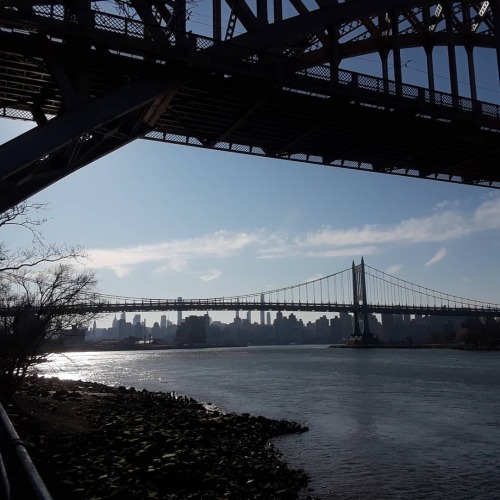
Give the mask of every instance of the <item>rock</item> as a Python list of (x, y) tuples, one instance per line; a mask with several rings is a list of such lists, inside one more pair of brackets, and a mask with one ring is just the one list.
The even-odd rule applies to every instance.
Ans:
[[(290, 470), (280, 459), (281, 453), (272, 446), (266, 446), (270, 438), (284, 433), (303, 432), (306, 428), (294, 422), (270, 420), (260, 416), (215, 413), (207, 410), (195, 400), (172, 393), (167, 394), (122, 387), (115, 388), (82, 382), (75, 383), (39, 378), (28, 382), (33, 386), (29, 397), (39, 404), (44, 400), (40, 395), (45, 390), (53, 391), (53, 403), (57, 409), (61, 405), (71, 405), (75, 418), (84, 419), (88, 428), (83, 433), (70, 425), (62, 429), (60, 425), (34, 420), (32, 414), (27, 414), (25, 421), (19, 421), (18, 432), (23, 440), (28, 436), (44, 436), (30, 451), (33, 459), (55, 500), (71, 498), (150, 498), (167, 499), (212, 498), (297, 499), (302, 488), (307, 485), (307, 475), (302, 471)], [(95, 397), (95, 393), (103, 393), (110, 397)]]

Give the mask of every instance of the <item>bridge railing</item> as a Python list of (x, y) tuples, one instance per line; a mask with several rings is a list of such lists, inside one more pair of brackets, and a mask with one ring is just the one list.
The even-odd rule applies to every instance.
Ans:
[(403, 308), (410, 312), (414, 309), (423, 310), (463, 310), (480, 312), (485, 311), (489, 312), (500, 311), (500, 305), (490, 302), (467, 298), (431, 289), (391, 275), (365, 264), (365, 277), (368, 294), (367, 301), (371, 308), (380, 312), (387, 308)]
[[(180, 311), (234, 311), (238, 310), (255, 311), (291, 311), (314, 312), (342, 312), (353, 313), (360, 307), (352, 303), (309, 301), (275, 300), (264, 302), (218, 298), (214, 299), (161, 300), (157, 299), (116, 302), (107, 300), (92, 302), (67, 304), (64, 309), (64, 314), (72, 314), (84, 312), (107, 313), (117, 312)], [(440, 304), (432, 305), (418, 305), (401, 303), (385, 304), (369, 303), (366, 308), (367, 313), (386, 314), (412, 314), (450, 316), (500, 317), (500, 305), (452, 305), (448, 306)], [(7, 317), (14, 316), (20, 309), (3, 304), (0, 308), (0, 317)]]
[[(180, 301), (143, 301), (118, 303), (113, 302), (68, 304), (65, 308), (65, 314), (79, 313), (83, 311), (99, 313), (128, 312), (177, 311), (277, 311), (291, 311), (332, 313), (341, 312), (353, 313), (359, 309), (356, 305), (351, 304), (320, 302), (306, 302), (276, 301), (263, 303), (240, 301), (208, 301), (203, 299)], [(366, 308), (367, 313), (384, 314), (419, 314), (423, 315), (454, 316), (500, 317), (500, 307), (480, 306), (476, 307), (432, 306), (420, 306), (404, 304), (369, 304)], [(16, 313), (18, 309), (0, 308), (0, 317), (8, 317)]]
[(332, 70), (330, 66), (315, 66), (300, 70), (296, 74), (325, 82), (332, 82), (342, 88), (349, 89), (350, 93), (354, 89), (358, 89), (382, 96), (390, 96), (407, 102), (416, 106), (429, 106), (444, 108), (450, 111), (459, 110), (466, 113), (500, 120), (500, 105), (476, 100), (463, 96), (459, 96), (444, 92), (425, 88), (405, 83), (400, 83), (374, 76), (340, 69)]
[[(147, 49), (160, 58), (170, 50), (169, 56), (191, 59), (195, 55), (204, 56), (196, 62), (203, 65), (203, 59), (211, 65), (227, 66), (229, 61), (231, 70), (254, 74), (286, 82), (285, 88), (291, 91), (320, 95), (326, 98), (331, 95), (332, 88), (352, 94), (353, 89), (363, 92), (363, 97), (371, 97), (380, 100), (389, 97), (416, 108), (432, 110), (438, 108), (452, 114), (460, 113), (472, 118), (500, 119), (500, 105), (489, 103), (405, 83), (399, 83), (374, 76), (343, 70), (333, 70), (329, 65), (320, 65), (304, 68), (304, 63), (299, 60), (226, 42), (219, 42), (211, 38), (191, 33), (177, 32), (164, 25), (149, 25), (140, 20), (130, 18), (111, 13), (91, 10), (88, 17), (92, 20), (91, 28), (106, 33), (122, 35), (131, 39), (151, 42)], [(47, 4), (33, 6), (35, 16), (41, 20), (58, 21), (72, 25), (82, 22), (63, 5)], [(127, 53), (119, 48), (115, 51), (123, 56), (143, 57), (138, 53), (145, 50), (144, 45), (139, 47), (132, 45)], [(159, 32), (162, 34), (160, 42), (156, 39)], [(179, 49), (172, 53), (170, 49)]]

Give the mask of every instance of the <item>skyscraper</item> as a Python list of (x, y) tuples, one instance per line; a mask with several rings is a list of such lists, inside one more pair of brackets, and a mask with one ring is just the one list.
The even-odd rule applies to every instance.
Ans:
[[(178, 310), (177, 315), (177, 325), (181, 325), (182, 321), (182, 310)], [(182, 297), (178, 297), (178, 301), (181, 302), (182, 302)]]
[[(265, 311), (262, 309), (261, 308), (260, 315), (260, 324), (263, 325), (265, 324)], [(265, 300), (264, 298), (264, 294), (261, 294), (261, 304), (264, 304)]]

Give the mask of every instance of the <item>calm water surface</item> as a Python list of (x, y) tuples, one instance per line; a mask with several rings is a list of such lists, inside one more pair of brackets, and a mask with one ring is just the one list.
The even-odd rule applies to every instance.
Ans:
[(500, 353), (439, 350), (329, 349), (324, 346), (261, 347), (143, 352), (95, 352), (53, 356), (41, 369), (42, 374), (160, 391), (175, 391), (219, 406), (224, 410), (251, 413), (303, 422), (310, 427), (310, 432), (277, 440), (277, 446), (291, 466), (304, 468), (310, 475), (315, 494), (326, 499), (499, 499), (500, 493)]

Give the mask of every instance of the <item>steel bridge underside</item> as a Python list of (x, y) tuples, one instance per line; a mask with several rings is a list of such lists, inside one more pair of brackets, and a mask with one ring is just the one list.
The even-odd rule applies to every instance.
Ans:
[[(234, 45), (185, 33), (170, 35), (172, 42), (101, 29), (83, 18), (69, 20), (38, 16), (31, 10), (15, 11), (0, 7), (0, 116), (35, 121), (37, 127), (0, 147), (0, 211), (7, 209), (78, 169), (138, 138), (370, 171), (500, 188), (498, 157), (500, 150), (500, 107), (377, 78), (339, 71), (324, 65), (311, 74), (301, 61), (286, 58), (269, 51)], [(346, 2), (337, 6), (338, 14), (348, 18), (351, 9), (358, 14), (360, 3), (372, 11), (377, 9), (368, 2)], [(276, 23), (275, 34), (283, 31), (283, 23)], [(380, 2), (396, 6), (404, 2)], [(273, 34), (272, 25), (267, 31), (268, 37)]]

